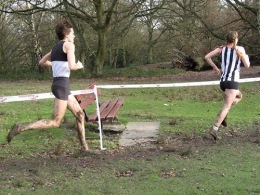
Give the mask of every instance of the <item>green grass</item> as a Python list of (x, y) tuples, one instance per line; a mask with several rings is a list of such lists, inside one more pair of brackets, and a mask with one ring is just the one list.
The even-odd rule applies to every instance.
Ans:
[[(5, 138), (14, 122), (26, 123), (45, 118), (50, 118), (52, 114), (53, 99), (44, 100), (7, 103), (0, 103), (0, 183), (1, 189), (0, 194), (150, 194), (259, 194), (260, 173), (259, 154), (260, 145), (259, 138), (255, 142), (250, 142), (245, 139), (234, 139), (228, 142), (224, 141), (192, 147), (188, 154), (182, 155), (177, 152), (157, 149), (153, 152), (146, 148), (120, 149), (118, 145), (118, 135), (104, 141), (104, 145), (107, 149), (101, 157), (82, 157), (76, 155), (80, 146), (74, 128), (74, 118), (68, 110), (61, 128), (25, 132), (15, 137), (10, 145), (6, 144)], [(217, 86), (208, 86), (204, 87), (164, 88), (130, 89), (103, 89), (100, 101), (117, 97), (124, 97), (126, 101), (119, 114), (119, 120), (124, 123), (132, 121), (160, 121), (160, 139), (159, 148), (168, 145), (167, 138), (172, 138), (180, 133), (190, 137), (194, 134), (203, 137), (213, 123), (218, 112), (222, 105), (222, 95)], [(259, 132), (260, 128), (260, 87), (258, 83), (239, 84), (244, 97), (242, 101), (230, 111), (228, 118), (228, 124), (242, 135), (247, 135), (254, 131)], [(1, 96), (34, 93), (50, 92), (50, 81), (23, 81), (18, 84), (10, 82), (2, 82), (0, 88)], [(87, 131), (87, 141), (91, 148), (99, 148), (98, 133)], [(72, 90), (82, 89), (88, 85), (83, 80), (79, 81), (74, 80), (71, 85)], [(98, 84), (109, 84), (101, 80)], [(96, 108), (92, 106), (88, 111), (92, 111)], [(177, 144), (173, 141), (169, 144)]]
[[(65, 165), (59, 162), (63, 159), (55, 158), (43, 158), (39, 160), (36, 156), (30, 157), (30, 161), (21, 159), (15, 160), (16, 164), (13, 168), (2, 172), (1, 187), (2, 194), (72, 194), (256, 194), (260, 193), (259, 182), (260, 166), (258, 162), (259, 156), (259, 148), (247, 143), (233, 143), (231, 147), (224, 145), (217, 145), (202, 149), (198, 148), (188, 156), (184, 157), (171, 153), (164, 153), (157, 156), (133, 158), (125, 160), (114, 160), (95, 165), (90, 162), (78, 160), (86, 164), (71, 164)], [(124, 173), (129, 173), (129, 175), (123, 174)]]
[[(134, 65), (131, 66), (126, 68), (122, 68), (112, 69), (109, 67), (105, 66), (103, 70), (103, 74), (99, 76), (101, 77), (99, 78), (106, 78), (123, 77), (130, 78), (147, 77), (158, 76), (174, 74), (179, 73), (185, 71), (180, 69), (167, 68), (164, 66), (170, 63), (170, 62), (166, 63), (162, 63), (157, 66), (159, 67), (153, 68), (142, 66), (144, 67), (142, 67)], [(33, 70), (26, 69), (22, 70), (10, 71), (0, 72), (1, 76), (0, 81), (11, 81), (15, 82), (18, 80), (35, 80), (42, 81), (51, 80), (52, 76), (51, 69), (47, 70), (46, 68), (45, 72), (39, 73), (38, 70)], [(71, 77), (77, 79), (81, 79), (92, 78), (92, 76), (87, 68), (82, 70), (76, 71), (72, 71), (71, 73)]]

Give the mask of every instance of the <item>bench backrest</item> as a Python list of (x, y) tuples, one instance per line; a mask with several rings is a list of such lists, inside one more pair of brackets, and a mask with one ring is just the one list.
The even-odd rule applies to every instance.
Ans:
[[(78, 101), (82, 109), (83, 109), (87, 108), (85, 107), (93, 103), (96, 99), (95, 94), (93, 93), (89, 94), (85, 94), (75, 95), (76, 100)], [(91, 89), (93, 89), (95, 85), (96, 84), (92, 84), (86, 88), (86, 90)], [(99, 88), (97, 91), (98, 95), (101, 95), (101, 91)]]

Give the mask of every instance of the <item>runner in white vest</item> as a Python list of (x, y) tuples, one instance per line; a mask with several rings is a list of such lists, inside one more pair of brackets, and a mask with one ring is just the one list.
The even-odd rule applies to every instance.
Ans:
[(30, 130), (41, 129), (56, 127), (60, 127), (61, 121), (65, 114), (67, 108), (73, 113), (76, 118), (77, 124), (77, 129), (78, 135), (81, 145), (83, 151), (90, 151), (86, 142), (85, 137), (85, 132), (84, 119), (85, 115), (76, 99), (70, 92), (70, 87), (69, 83), (70, 71), (80, 69), (84, 67), (80, 61), (76, 62), (75, 58), (74, 31), (71, 25), (66, 21), (62, 21), (56, 25), (56, 33), (60, 41), (54, 46), (52, 50), (43, 57), (39, 62), (40, 64), (52, 67), (53, 75), (52, 92), (55, 97), (54, 104), (54, 110), (52, 119), (45, 119), (41, 120), (28, 124), (14, 124), (13, 128), (9, 133), (7, 137), (7, 141), (10, 142), (14, 136), (24, 131)]

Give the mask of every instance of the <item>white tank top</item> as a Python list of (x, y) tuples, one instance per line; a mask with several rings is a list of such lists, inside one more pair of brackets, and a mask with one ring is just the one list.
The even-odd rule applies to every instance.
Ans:
[(70, 70), (67, 59), (67, 55), (68, 54), (64, 53), (63, 48), (64, 41), (59, 41), (53, 48), (51, 54), (51, 59), (52, 67), (53, 77), (70, 77)]

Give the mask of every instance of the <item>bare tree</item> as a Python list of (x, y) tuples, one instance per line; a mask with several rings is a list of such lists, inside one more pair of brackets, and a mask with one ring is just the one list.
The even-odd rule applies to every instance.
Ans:
[(1, 72), (5, 72), (9, 70), (13, 71), (22, 67), (24, 64), (22, 63), (25, 55), (24, 49), (20, 49), (23, 47), (23, 40), (21, 37), (21, 33), (18, 29), (17, 26), (19, 25), (19, 21), (15, 19), (12, 15), (5, 13), (0, 13), (0, 38), (1, 36), (0, 43), (0, 70)]
[[(96, 31), (99, 38), (97, 52), (97, 57), (95, 63), (95, 70), (96, 74), (100, 74), (103, 64), (105, 49), (105, 40), (106, 30), (108, 27), (111, 19), (112, 11), (117, 1), (118, 0), (113, 0), (108, 10), (105, 10), (104, 6), (104, 2), (101, 0), (97, 0), (91, 1), (90, 5), (92, 5), (95, 10), (94, 14), (96, 14), (95, 17), (91, 15), (83, 9), (84, 5), (84, 1), (66, 1), (68, 0), (60, 1), (54, 1), (50, 2), (46, 1), (22, 0), (20, 1), (14, 1), (9, 4), (4, 11), (8, 13), (13, 13), (23, 15), (31, 16), (38, 12), (43, 12), (50, 11), (54, 13), (59, 13), (65, 16), (70, 16), (74, 18), (77, 18), (88, 23), (92, 28)], [(29, 26), (35, 30), (36, 30), (34, 25)]]
[[(10, 4), (9, 9), (5, 10), (10, 13), (29, 14), (45, 11), (56, 12), (69, 17), (71, 21), (73, 21), (75, 27), (81, 38), (80, 42), (81, 46), (85, 51), (89, 51), (89, 47), (86, 43), (84, 36), (83, 31), (81, 31), (76, 20), (80, 20), (85, 23), (89, 26), (96, 32), (97, 37), (97, 45), (95, 55), (95, 59), (93, 67), (93, 72), (96, 76), (102, 74), (102, 70), (104, 65), (105, 58), (107, 53), (107, 34), (110, 29), (121, 21), (123, 20), (128, 22), (124, 26), (120, 34), (124, 33), (125, 29), (129, 29), (129, 28), (134, 20), (141, 15), (148, 18), (147, 22), (150, 20), (150, 22), (145, 24), (148, 24), (150, 29), (149, 32), (150, 33), (148, 42), (149, 47), (148, 52), (149, 56), (150, 56), (148, 61), (153, 61), (152, 56), (152, 49), (154, 45), (159, 39), (160, 35), (163, 31), (156, 29), (151, 22), (152, 21), (159, 20), (151, 17), (157, 8), (154, 5), (153, 1), (149, 1), (153, 8), (148, 8), (149, 12), (143, 7), (140, 13), (138, 11), (140, 8), (147, 0), (134, 0), (136, 1), (129, 0), (125, 1), (121, 0), (95, 0), (89, 1), (77, 0), (71, 1), (65, 0), (48, 2), (50, 1), (19, 0), (21, 1), (13, 1), (17, 3), (14, 3)], [(30, 8), (25, 9), (17, 8), (17, 4), (26, 3), (31, 5)], [(164, 0), (161, 1), (155, 1), (159, 4), (163, 4)], [(155, 29), (157, 34), (159, 33), (155, 39)], [(129, 18), (128, 21), (124, 19)], [(121, 39), (124, 37), (120, 35)]]
[(193, 16), (193, 11), (199, 15), (203, 11), (205, 7), (206, 1), (196, 0), (184, 0), (186, 1), (178, 0), (173, 0), (171, 1), (167, 1), (161, 12), (161, 20), (163, 24), (167, 30), (167, 37), (164, 37), (165, 41), (168, 40), (168, 45), (172, 45), (175, 51), (177, 49), (185, 53), (194, 57), (199, 54), (199, 52), (202, 42), (201, 43), (202, 35), (202, 25), (198, 18)]
[[(33, 13), (30, 14), (25, 16), (19, 17), (23, 23), (24, 22), (28, 27), (28, 31), (27, 35), (29, 36), (28, 40), (30, 47), (34, 48), (33, 49), (31, 53), (31, 66), (30, 64), (31, 69), (35, 69), (37, 67), (39, 72), (43, 72), (44, 70), (44, 68), (38, 64), (39, 61), (42, 57), (42, 48), (40, 44), (39, 37), (39, 33), (40, 27), (42, 23), (42, 19), (44, 15), (44, 12), (36, 13), (31, 12)], [(25, 5), (27, 9), (30, 9), (31, 8), (31, 4), (27, 3)]]
[[(63, 17), (68, 18), (73, 25), (77, 35), (76, 44), (79, 44), (79, 58), (86, 63), (95, 76), (101, 75), (106, 61), (113, 67), (117, 67), (117, 62), (122, 59), (124, 67), (129, 62), (137, 61), (151, 63), (160, 59), (164, 59), (170, 49), (174, 48), (194, 57), (203, 55), (210, 47), (214, 47), (224, 42), (224, 35), (231, 28), (239, 31), (240, 37), (240, 41), (249, 48), (250, 54), (255, 55), (259, 52), (259, 40), (254, 37), (259, 37), (260, 31), (259, 24), (260, 16), (259, 0), (247, 0), (243, 1), (235, 0), (144, 0), (54, 0), (50, 1), (46, 0), (2, 0), (0, 3), (0, 11), (4, 14), (17, 14), (26, 26), (27, 32), (24, 25), (15, 27), (20, 30), (18, 36), (26, 38), (25, 34), (29, 35), (28, 28), (32, 39), (27, 41), (27, 43), (21, 43), (24, 49), (30, 42), (32, 52), (35, 57), (30, 59), (35, 62), (30, 62), (32, 67), (41, 55), (41, 50), (49, 49), (51, 44), (46, 42), (47, 38), (42, 37), (42, 31), (48, 28), (52, 28), (57, 19)], [(160, 47), (166, 47), (165, 51), (161, 51)], [(42, 21), (43, 25), (39, 25), (38, 21)], [(50, 31), (44, 34), (50, 35)]]
[(147, 51), (147, 64), (154, 63), (154, 56), (153, 58), (154, 51), (154, 47), (158, 42), (163, 34), (166, 32), (167, 28), (165, 28), (162, 24), (160, 12), (161, 8), (164, 6), (165, 0), (160, 1), (148, 0), (142, 7), (140, 11), (137, 14), (138, 20), (145, 26), (144, 31), (145, 31), (144, 35), (146, 38), (147, 36), (145, 45), (146, 44), (148, 48)]
[(260, 36), (260, 1), (258, 1), (257, 6), (258, 10), (257, 14), (257, 18), (258, 24), (257, 22), (258, 27), (258, 31)]

